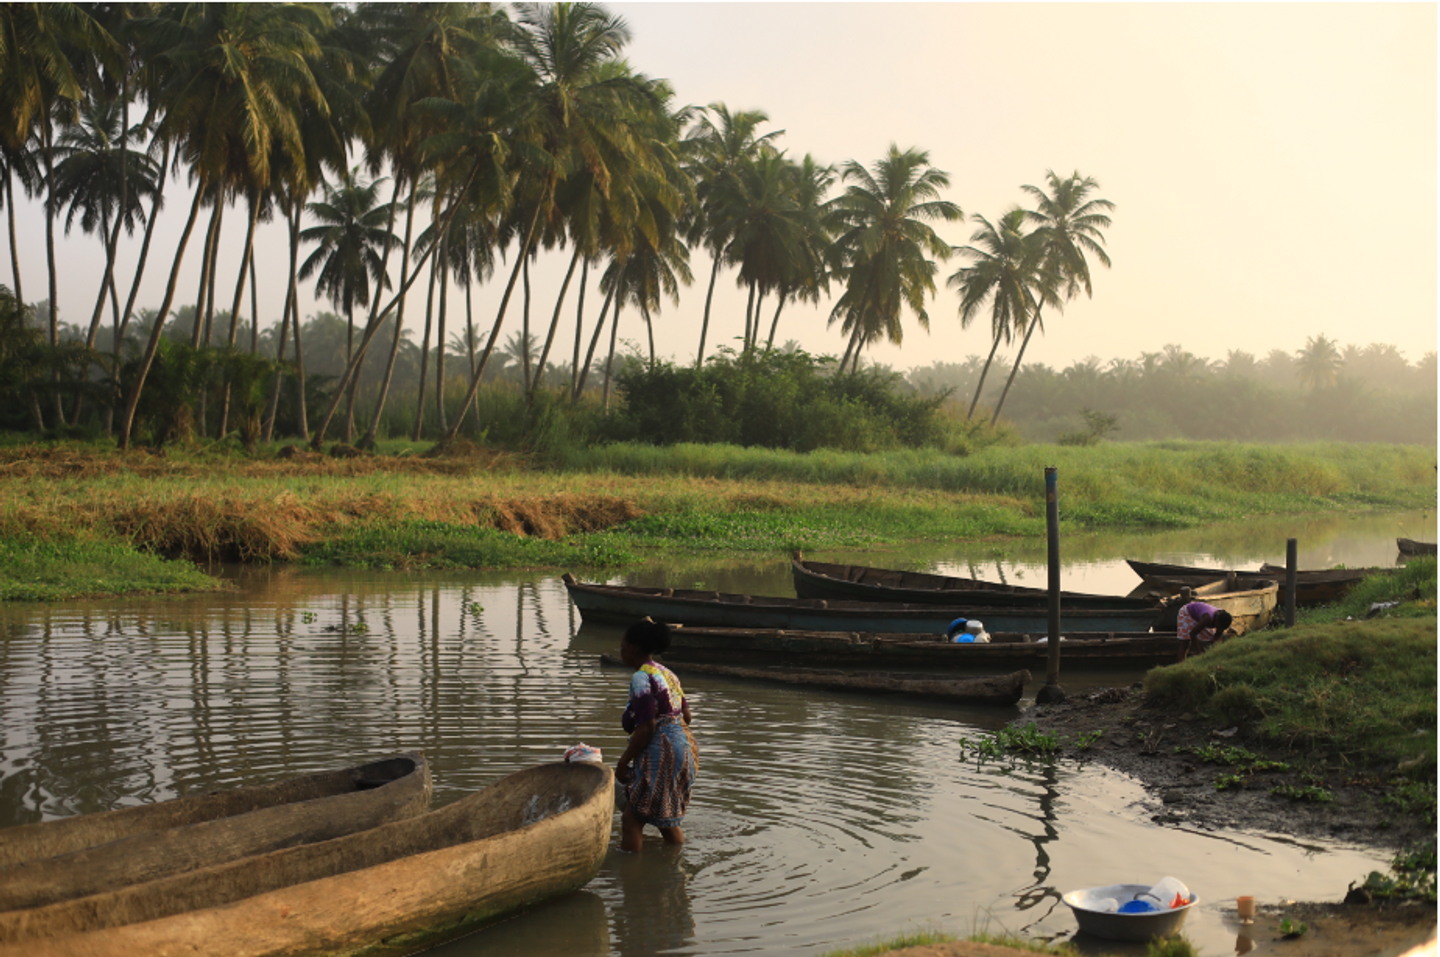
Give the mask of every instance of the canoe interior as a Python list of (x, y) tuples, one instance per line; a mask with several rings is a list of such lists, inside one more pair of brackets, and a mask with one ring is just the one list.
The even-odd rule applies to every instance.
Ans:
[[(116, 887), (146, 882), (292, 846), (328, 840), (419, 815), (428, 809), (433, 787), (425, 758), (417, 752), (394, 756), (354, 768), (295, 778), (266, 795), (285, 794), (292, 800), (166, 829), (135, 833), (119, 839), (0, 867), (0, 910), (31, 908), (95, 894)], [(253, 789), (244, 789), (241, 801), (220, 804), (230, 810), (253, 806)]]
[(53, 856), (143, 833), (149, 833), (234, 816), (268, 808), (348, 793), (398, 779), (420, 768), (428, 780), (428, 767), (423, 767), (423, 757), (417, 753), (407, 753), (349, 768), (293, 777), (269, 784), (242, 787), (179, 797), (172, 800), (0, 829), (0, 865)]
[[(613, 818), (613, 774), (599, 764), (549, 764), (521, 771), (439, 810), (319, 843), (301, 845), (42, 907), (0, 913), (0, 954), (82, 953), (96, 957), (125, 954), (209, 952), (215, 941), (227, 941), (226, 954), (390, 953), (384, 945), (404, 941), (400, 953), (416, 950), (415, 941), (437, 939), (525, 903), (578, 887), (592, 878), (605, 854)], [(518, 837), (519, 845), (496, 846), (496, 841)]]
[(1268, 625), (1271, 616), (1278, 603), (1279, 585), (1273, 580), (1254, 580), (1238, 581), (1239, 576), (1232, 572), (1227, 578), (1208, 582), (1192, 577), (1161, 579), (1156, 580), (1160, 589), (1169, 591), (1180, 590), (1180, 596), (1164, 600), (1156, 630), (1173, 631), (1177, 626), (1180, 607), (1191, 601), (1198, 600), (1229, 612), (1232, 617), (1231, 631), (1236, 635), (1262, 629)]

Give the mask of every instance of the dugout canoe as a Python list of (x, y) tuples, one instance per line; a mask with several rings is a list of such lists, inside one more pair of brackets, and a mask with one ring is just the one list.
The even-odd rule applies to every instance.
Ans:
[[(1049, 646), (1043, 635), (994, 633), (989, 643), (954, 643), (941, 636), (907, 634), (779, 629), (752, 629), (680, 626), (672, 630), (670, 646), (662, 658), (681, 675), (696, 662), (751, 667), (779, 663), (802, 668), (819, 666), (870, 671), (917, 669), (933, 672), (997, 673), (1021, 669), (1039, 673), (1047, 667)], [(1066, 636), (1061, 643), (1062, 669), (1144, 670), (1178, 661), (1182, 646), (1173, 630), (1167, 633), (1115, 633)]]
[[(1279, 583), (1278, 603), (1284, 604), (1285, 596), (1286, 567), (1264, 563), (1258, 571), (1235, 570), (1143, 562), (1126, 559), (1127, 563), (1144, 581), (1159, 580), (1190, 579), (1193, 585), (1226, 578), (1233, 572), (1237, 577), (1237, 583), (1243, 587), (1254, 587), (1254, 583), (1272, 579)], [(1393, 569), (1374, 567), (1349, 569), (1328, 569), (1296, 570), (1296, 605), (1302, 607), (1311, 607), (1333, 603), (1342, 597), (1357, 583), (1370, 575), (1392, 573)]]
[(1172, 596), (1163, 598), (1156, 628), (1162, 631), (1173, 631), (1177, 628), (1179, 608), (1192, 601), (1201, 601), (1232, 614), (1232, 623), (1227, 632), (1235, 636), (1266, 628), (1278, 602), (1279, 583), (1272, 579), (1248, 579), (1233, 573), (1225, 578), (1211, 582), (1196, 582), (1190, 577), (1170, 579), (1158, 578), (1146, 582), (1142, 589), (1155, 589), (1154, 594)]
[[(959, 678), (937, 678), (931, 675), (907, 675), (791, 667), (778, 668), (732, 666), (691, 662), (682, 666), (678, 675), (701, 674), (778, 683), (831, 690), (883, 694), (897, 693), (946, 701), (955, 704), (1009, 706), (1019, 701), (1031, 676), (1028, 670), (1018, 670), (1008, 674)], [(602, 664), (624, 666), (623, 660), (602, 654)]]
[(1412, 557), (1416, 556), (1437, 555), (1437, 543), (1424, 542), (1406, 538), (1397, 538), (1396, 543), (1400, 554)]
[(594, 877), (607, 851), (614, 813), (614, 776), (604, 764), (546, 764), (519, 772), (441, 809), (361, 833), (246, 858), (194, 872), (40, 908), (0, 913), (0, 956), (11, 957), (161, 957), (222, 953), (229, 957), (381, 957), (414, 953), (525, 907), (581, 887)]
[[(895, 603), (906, 602), (961, 606), (974, 612), (975, 617), (983, 618), (984, 607), (1048, 607), (1049, 589), (1006, 584), (979, 579), (863, 566), (806, 561), (799, 551), (792, 554), (792, 576), (797, 597), (809, 599), (832, 599)], [(1061, 591), (1062, 609), (1154, 608), (1156, 602), (1146, 598), (1102, 595)]]
[(406, 752), (350, 768), (295, 777), (272, 784), (209, 793), (144, 806), (4, 829), (0, 835), (11, 862), (0, 868), (0, 911), (37, 907), (130, 884), (141, 883), (287, 847), (327, 840), (415, 816), (428, 810), (433, 788), (428, 763), (420, 752)]
[[(945, 635), (949, 624), (958, 617), (979, 618), (989, 632), (1044, 633), (1048, 628), (1048, 613), (1045, 607), (1011, 608), (988, 606), (971, 611), (964, 606), (755, 596), (690, 590), (581, 583), (567, 572), (562, 579), (574, 604), (586, 622), (626, 625), (647, 616), (659, 621), (698, 626)], [(1157, 615), (1157, 608), (1065, 609), (1062, 621), (1067, 632), (1143, 631), (1149, 629)]]

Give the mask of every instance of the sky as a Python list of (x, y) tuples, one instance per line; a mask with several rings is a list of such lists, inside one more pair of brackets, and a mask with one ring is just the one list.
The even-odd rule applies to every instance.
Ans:
[[(1105, 241), (1113, 268), (1092, 261), (1093, 294), (1045, 318), (1024, 359), (1060, 368), (1088, 359), (1132, 359), (1174, 343), (1206, 359), (1223, 360), (1230, 350), (1293, 353), (1319, 334), (1345, 345), (1391, 344), (1413, 362), (1437, 346), (1437, 5), (1430, 4), (665, 3), (611, 3), (634, 32), (627, 56), (635, 70), (670, 81), (679, 103), (764, 110), (790, 157), (871, 166), (893, 144), (927, 151), (968, 220), (935, 226), (953, 247), (969, 243), (975, 213), (994, 221), (1010, 206), (1028, 203), (1022, 184), (1044, 185), (1047, 171), (1093, 177), (1115, 207)], [(966, 261), (958, 255), (940, 265), (927, 331), (907, 312), (901, 345), (878, 344), (865, 357), (901, 370), (988, 353), (988, 316), (960, 328), (957, 294), (943, 282)], [(698, 249), (690, 261), (697, 281), (655, 318), (657, 352), (681, 362), (694, 361), (709, 269), (708, 256)], [(87, 323), (103, 269), (99, 240), (76, 231), (61, 245), (61, 319)], [(190, 197), (177, 181), (160, 222), (138, 305), (158, 307)], [(842, 353), (846, 341), (822, 304), (785, 307), (777, 336), (819, 354)], [(261, 328), (277, 319), (283, 301), (286, 242), (281, 225), (260, 228)], [(18, 208), (25, 299), (44, 299), (43, 219), (34, 202)], [(707, 350), (736, 340), (743, 330), (745, 296), (722, 271)], [(569, 255), (552, 252), (535, 271), (533, 323), (548, 319)], [(222, 238), (220, 308), (228, 308), (240, 255), (244, 214), (232, 209)], [(199, 271), (198, 237), (187, 254), (177, 302), (193, 302)], [(477, 323), (489, 328), (502, 283), (476, 292)], [(645, 335), (638, 313), (623, 316), (620, 337), (644, 348)], [(139, 233), (120, 258), (127, 277), (139, 248)], [(559, 342), (574, 335), (572, 291)], [(302, 290), (306, 314), (331, 306)], [(501, 340), (520, 327), (512, 307)], [(412, 308), (405, 324), (418, 332), (422, 316)], [(0, 280), (11, 284), (7, 249)]]

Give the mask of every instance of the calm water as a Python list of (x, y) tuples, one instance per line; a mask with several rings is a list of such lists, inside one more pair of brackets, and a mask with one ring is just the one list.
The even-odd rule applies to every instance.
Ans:
[[(1206, 954), (1232, 953), (1237, 935), (1224, 910), (1238, 893), (1262, 899), (1331, 899), (1385, 859), (1365, 850), (1241, 831), (1205, 832), (1154, 825), (1139, 783), (1106, 769), (1076, 763), (987, 766), (962, 761), (957, 741), (1012, 720), (1019, 709), (963, 709), (931, 703), (760, 686), (697, 675), (688, 677), (702, 764), (685, 830), (691, 841), (677, 852), (653, 840), (639, 858), (612, 853), (586, 890), (433, 951), (447, 957), (495, 955), (818, 953), (921, 927), (1068, 939), (1076, 928), (1059, 894), (1081, 886), (1179, 877), (1203, 898), (1186, 933)], [(556, 576), (321, 573), (272, 569), (238, 572), (235, 594), (178, 600), (0, 608), (0, 825), (52, 818), (342, 766), (389, 751), (423, 747), (431, 762), (439, 805), (532, 764), (553, 760), (579, 740), (601, 747), (612, 764), (625, 744), (618, 723), (628, 676), (597, 661), (619, 641), (616, 631), (582, 626)], [(1435, 540), (1435, 515), (1414, 513), (1264, 523), (1171, 535), (1066, 539), (1064, 588), (1124, 592), (1137, 580), (1114, 556), (1249, 566), (1284, 560), (1286, 537), (1299, 538), (1301, 565), (1393, 565), (1395, 535)], [(814, 555), (820, 559), (946, 570), (1044, 584), (1044, 542)], [(668, 567), (631, 573), (627, 581), (790, 594), (786, 561)], [(1136, 676), (1074, 676), (1067, 690)]]

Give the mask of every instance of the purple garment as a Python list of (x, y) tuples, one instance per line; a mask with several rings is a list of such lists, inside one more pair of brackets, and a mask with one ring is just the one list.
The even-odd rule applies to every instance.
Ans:
[(677, 677), (664, 666), (654, 662), (646, 662), (631, 678), (629, 702), (622, 716), (622, 727), (628, 733), (633, 733), (636, 727), (664, 717), (682, 715), (684, 695)]

